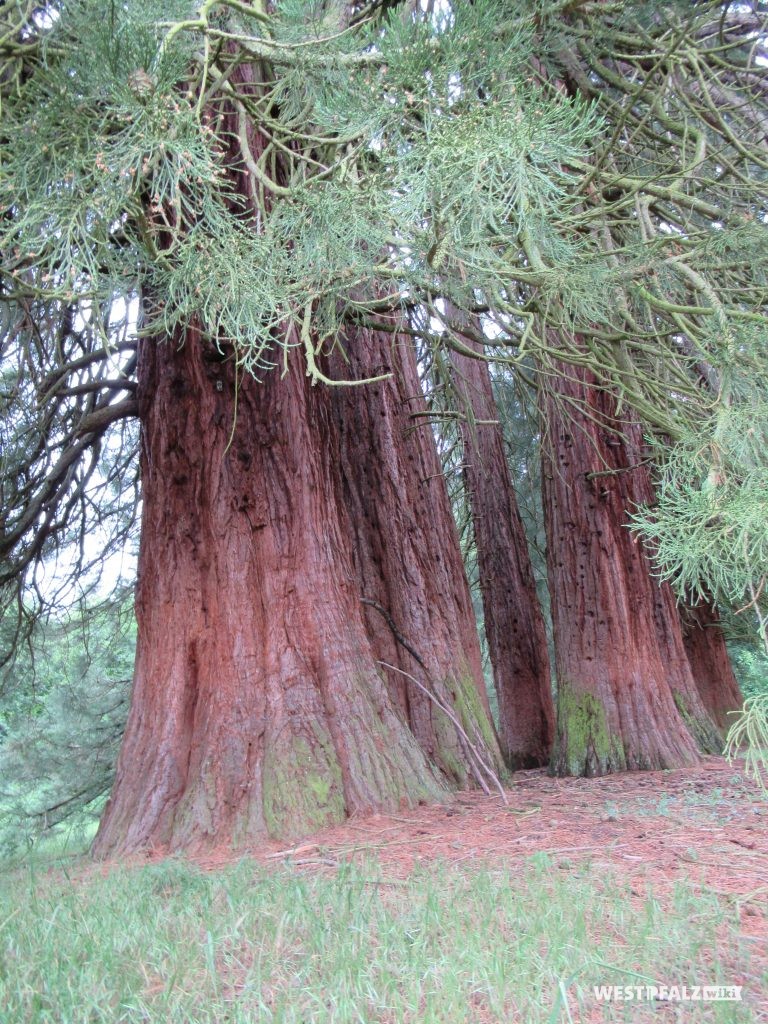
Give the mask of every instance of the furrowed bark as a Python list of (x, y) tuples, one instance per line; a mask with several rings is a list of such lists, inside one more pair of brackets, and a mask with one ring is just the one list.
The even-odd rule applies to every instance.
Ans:
[[(617, 770), (674, 768), (692, 764), (699, 760), (696, 745), (676, 704), (659, 640), (657, 596), (647, 555), (625, 525), (637, 493), (633, 475), (642, 458), (641, 438), (636, 423), (618, 423), (615, 402), (586, 370), (562, 365), (555, 376), (547, 379), (542, 405), (545, 425), (543, 480), (548, 559), (558, 684), (557, 733), (551, 769), (558, 775), (600, 775)], [(621, 426), (623, 438), (615, 432)]]
[[(666, 670), (666, 677), (678, 710), (702, 753), (721, 754), (723, 747), (723, 736), (705, 701), (692, 671), (692, 666), (686, 650), (680, 616), (675, 597), (669, 583), (652, 580), (654, 600), (654, 614), (659, 653)], [(647, 477), (647, 472), (644, 468), (637, 473)], [(640, 497), (635, 497), (634, 501), (638, 502)]]
[(742, 709), (744, 699), (734, 673), (726, 645), (717, 607), (712, 603), (702, 602), (696, 605), (683, 607), (681, 615), (685, 647), (691, 670), (703, 704), (724, 735), (734, 722), (736, 713)]
[(339, 450), (327, 389), (311, 387), (299, 358), (289, 358), (289, 375), (241, 380), (235, 409), (233, 369), (191, 329), (182, 344), (142, 341), (139, 373), (144, 499), (137, 596), (138, 642), (132, 704), (112, 795), (93, 847), (99, 857), (156, 846), (171, 850), (226, 843), (238, 846), (267, 836), (289, 839), (360, 812), (438, 798), (446, 791), (389, 696), (367, 636), (350, 549), (350, 525), (340, 501)]
[(425, 412), (412, 341), (406, 336), (366, 330), (349, 337), (344, 360), (338, 353), (331, 359), (331, 376), (362, 380), (391, 372), (391, 378), (363, 387), (334, 389), (333, 404), (339, 431), (344, 500), (352, 526), (354, 563), (368, 634), (377, 660), (395, 668), (385, 668), (389, 691), (425, 753), (447, 776), (462, 784), (472, 777), (472, 757), (451, 722), (404, 672), (415, 676), (454, 708), (467, 734), (482, 747), (483, 757), (499, 772), (501, 759), (485, 690), (476, 624), (457, 535), (432, 431), (426, 420), (413, 414)]
[[(485, 629), (499, 705), (499, 733), (506, 762), (512, 768), (528, 768), (548, 763), (554, 734), (554, 711), (546, 633), (524, 529), (508, 468), (488, 364), (451, 351), (456, 386), (470, 415), (461, 421), (466, 487), (469, 499), (477, 553)], [(466, 344), (480, 348), (467, 339)]]

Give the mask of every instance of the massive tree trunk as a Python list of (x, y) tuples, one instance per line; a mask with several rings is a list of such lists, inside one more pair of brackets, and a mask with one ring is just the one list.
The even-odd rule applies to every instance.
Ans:
[(597, 775), (624, 769), (654, 769), (678, 767), (697, 762), (697, 748), (676, 703), (657, 632), (657, 597), (646, 554), (627, 528), (627, 511), (637, 498), (632, 469), (642, 458), (641, 436), (635, 423), (621, 423), (623, 437), (618, 437), (615, 402), (584, 369), (560, 366), (558, 375), (548, 380), (542, 404), (545, 424), (543, 486), (558, 689), (556, 741), (552, 769), (560, 775)]
[[(189, 327), (183, 345), (145, 341), (140, 346), (139, 397), (142, 432), (143, 515), (137, 598), (138, 642), (132, 704), (113, 789), (93, 849), (103, 856), (155, 845), (171, 849), (299, 835), (359, 812), (441, 797), (456, 778), (465, 779), (479, 756), (493, 763), (496, 743), (477, 692), (475, 653), (461, 631), (454, 634), (452, 668), (458, 714), (487, 732), (469, 748), (449, 721), (423, 703), (415, 717), (427, 754), (421, 749), (398, 700), (394, 699), (369, 637), (371, 607), (364, 606), (353, 558), (352, 528), (342, 486), (339, 426), (328, 388), (311, 386), (292, 337), (287, 376), (267, 374), (261, 383), (247, 376), (236, 388), (234, 365)], [(219, 131), (228, 148), (221, 158), (234, 191), (254, 210), (254, 231), (258, 225), (255, 187), (240, 149), (238, 113), (224, 105)], [(409, 607), (409, 563), (404, 559), (397, 614), (407, 630), (413, 628), (400, 609)], [(433, 611), (416, 641), (421, 651), (441, 643), (431, 634), (440, 616)], [(252, 65), (239, 65), (234, 74), (241, 91), (259, 90)], [(246, 126), (249, 155), (258, 160), (265, 142), (253, 124)], [(425, 488), (419, 512), (426, 524), (434, 520), (434, 488)], [(370, 435), (369, 464), (389, 455), (376, 451), (377, 437)], [(422, 606), (427, 599), (417, 587), (415, 601)], [(431, 732), (420, 724), (429, 715)]]
[[(666, 670), (666, 677), (678, 709), (702, 753), (717, 754), (722, 753), (723, 737), (697, 685), (686, 650), (678, 607), (671, 586), (665, 582), (658, 584), (653, 580), (654, 615), (659, 653)], [(652, 494), (650, 478), (647, 469), (643, 467), (634, 473), (634, 482), (640, 485), (635, 491), (633, 502), (647, 501)], [(641, 496), (636, 493), (641, 489), (645, 492)]]
[(389, 690), (425, 753), (447, 774), (460, 782), (480, 770), (461, 735), (425, 692), (425, 688), (457, 710), (463, 728), (490, 768), (500, 771), (501, 761), (484, 683), (476, 624), (457, 534), (431, 428), (424, 416), (426, 409), (419, 382), (413, 344), (408, 336), (364, 329), (347, 339), (344, 359), (337, 350), (331, 358), (331, 374), (338, 378), (366, 379), (391, 372), (390, 378), (365, 387), (334, 389), (333, 404), (338, 423), (344, 500), (352, 526), (354, 565), (371, 645), (386, 674)]
[(142, 431), (143, 515), (137, 596), (138, 642), (132, 704), (113, 790), (93, 848), (99, 856), (121, 854), (153, 845), (175, 850), (213, 842), (239, 844), (267, 836), (288, 838), (343, 819), (347, 814), (439, 797), (446, 790), (390, 697), (371, 650), (352, 561), (349, 523), (340, 502), (339, 447), (327, 389), (310, 387), (300, 360), (291, 354), (288, 375), (241, 380), (236, 405), (232, 363), (219, 361), (215, 349), (189, 329), (184, 344), (141, 342), (139, 396)]
[(465, 403), (469, 416), (461, 421), (466, 487), (469, 499), (477, 554), (485, 626), (499, 707), (499, 729), (504, 757), (511, 768), (526, 768), (548, 763), (554, 732), (554, 713), (546, 633), (524, 529), (510, 477), (488, 363), (453, 352), (451, 356), (457, 388)]
[[(650, 563), (657, 644), (662, 663), (665, 667), (667, 681), (678, 709), (702, 753), (717, 754), (722, 752), (723, 737), (719, 727), (697, 684), (687, 652), (679, 610), (672, 588), (668, 582), (657, 582)], [(623, 433), (628, 449), (627, 455), (637, 467), (627, 474), (628, 511), (638, 505), (653, 505), (655, 493), (647, 458), (648, 453), (643, 444), (638, 424), (630, 422), (625, 425)]]
[(714, 604), (702, 602), (697, 605), (685, 607), (682, 611), (683, 634), (688, 660), (704, 706), (724, 734), (734, 722), (734, 713), (741, 709), (744, 699), (734, 674), (724, 637), (717, 608)]

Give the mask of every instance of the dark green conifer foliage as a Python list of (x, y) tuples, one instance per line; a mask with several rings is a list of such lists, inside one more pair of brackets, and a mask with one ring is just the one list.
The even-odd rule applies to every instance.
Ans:
[(75, 615), (71, 621), (38, 623), (12, 666), (6, 669), (6, 696), (0, 700), (0, 851), (4, 856), (38, 840), (86, 830), (97, 821), (113, 780), (115, 762), (128, 710), (135, 639), (131, 600)]

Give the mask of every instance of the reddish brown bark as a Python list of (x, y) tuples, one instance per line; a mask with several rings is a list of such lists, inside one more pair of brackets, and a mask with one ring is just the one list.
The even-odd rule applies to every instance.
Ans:
[[(669, 584), (665, 582), (659, 584), (652, 579), (652, 587), (654, 598), (654, 615), (659, 653), (666, 670), (666, 677), (677, 706), (689, 730), (703, 753), (720, 754), (723, 748), (722, 735), (696, 683), (686, 651), (680, 617), (675, 597)], [(647, 472), (644, 468), (634, 475), (646, 479), (637, 482), (647, 482), (650, 495), (650, 480)], [(641, 499), (636, 495), (633, 501), (637, 502)]]
[(683, 633), (686, 652), (703, 704), (720, 729), (726, 733), (734, 721), (734, 712), (738, 712), (742, 707), (744, 699), (734, 673), (727, 649), (718, 611), (714, 604), (703, 602), (695, 606), (684, 608), (682, 613)]
[(470, 504), (477, 555), (485, 628), (499, 706), (499, 731), (505, 759), (511, 768), (526, 768), (548, 763), (554, 734), (554, 711), (546, 633), (525, 534), (509, 472), (500, 425), (487, 362), (451, 352), (456, 383), (470, 416), (461, 425), (464, 451), (465, 481)]
[[(656, 621), (662, 611), (646, 554), (626, 526), (628, 510), (637, 499), (636, 467), (642, 458), (642, 439), (636, 424), (622, 423), (623, 438), (617, 437), (615, 401), (583, 369), (560, 366), (558, 376), (548, 380), (543, 402), (545, 429), (543, 486), (558, 689), (557, 735), (552, 769), (560, 775), (597, 775), (621, 769), (671, 768), (695, 763), (699, 754), (676, 702)], [(698, 716), (700, 708), (686, 708), (686, 716)]]
[[(703, 753), (717, 754), (722, 752), (722, 735), (703, 701), (692, 672), (685, 646), (681, 621), (675, 596), (669, 583), (658, 581), (648, 558), (654, 604), (654, 617), (658, 649), (675, 702), (689, 730)], [(654, 504), (655, 496), (650, 470), (645, 461), (647, 451), (643, 444), (639, 427), (635, 422), (624, 425), (623, 434), (629, 446), (629, 456), (638, 467), (628, 474), (627, 486), (631, 507)]]
[(484, 683), (476, 624), (456, 530), (431, 428), (422, 414), (427, 410), (418, 379), (414, 348), (409, 337), (366, 329), (347, 339), (345, 359), (337, 352), (331, 359), (332, 377), (359, 380), (392, 373), (389, 379), (361, 387), (334, 389), (333, 401), (341, 440), (340, 452), (344, 499), (352, 526), (355, 571), (364, 605), (365, 621), (376, 659), (394, 668), (383, 668), (391, 692), (423, 750), (444, 772), (463, 782), (468, 772), (465, 744), (454, 728), (409, 675), (455, 704), (467, 732), (481, 743), (486, 760), (498, 770), (501, 763)]
[(377, 668), (365, 628), (349, 546), (349, 525), (339, 504), (338, 445), (327, 389), (310, 387), (299, 359), (290, 358), (287, 378), (269, 373), (262, 384), (247, 378), (240, 383), (236, 414), (231, 364), (216, 361), (215, 352), (190, 330), (183, 346), (142, 341), (139, 373), (144, 501), (137, 595), (138, 642), (132, 704), (113, 791), (93, 848), (101, 857), (155, 845), (176, 849), (214, 841), (240, 843), (266, 836), (290, 837), (342, 819), (346, 814), (435, 797), (445, 790), (391, 701)]
[[(262, 384), (247, 376), (236, 390), (232, 365), (189, 328), (184, 345), (141, 343), (138, 391), (142, 426), (143, 519), (137, 595), (138, 644), (132, 704), (113, 792), (93, 848), (101, 856), (156, 845), (179, 849), (214, 841), (240, 843), (260, 837), (298, 835), (356, 812), (434, 797), (445, 792), (446, 779), (424, 755), (384, 680), (368, 635), (351, 549), (351, 527), (341, 488), (339, 433), (328, 389), (311, 387), (295, 350), (289, 358), (289, 375), (267, 374)], [(218, 127), (229, 148), (222, 159), (234, 191), (255, 210), (254, 184), (239, 149), (237, 112), (223, 107)], [(456, 777), (467, 773), (468, 753), (445, 723), (439, 762)], [(240, 65), (234, 73), (241, 92), (259, 88), (254, 76), (259, 65)], [(257, 160), (265, 143), (251, 124), (245, 129), (251, 154)], [(426, 522), (431, 517), (426, 496), (421, 509)], [(490, 735), (488, 758), (492, 762), (495, 739)], [(473, 704), (468, 686), (463, 705)]]

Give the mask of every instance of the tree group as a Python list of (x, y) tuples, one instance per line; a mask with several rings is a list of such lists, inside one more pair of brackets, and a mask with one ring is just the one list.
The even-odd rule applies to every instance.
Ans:
[[(439, 798), (457, 786), (500, 787), (507, 769), (548, 764), (561, 775), (682, 766), (721, 748), (729, 713), (742, 703), (719, 628), (717, 601), (747, 608), (765, 639), (766, 504), (765, 211), (766, 133), (764, 4), (477, 0), (473, 3), (220, 0), (185, 2), (65, 0), (42, 6), (18, 1), (0, 10), (2, 331), (0, 585), (18, 632), (58, 596), (43, 575), (57, 555), (84, 587), (109, 549), (140, 533), (136, 603), (138, 634), (131, 706), (112, 792), (95, 845), (99, 854), (297, 835), (365, 810)], [(528, 436), (540, 458), (553, 659), (506, 446), (493, 377), (513, 377), (532, 414)], [(499, 717), (493, 725), (465, 561), (468, 546), (475, 561)], [(440, 454), (461, 469), (461, 486), (448, 494)], [(471, 524), (464, 552), (454, 513)]]

